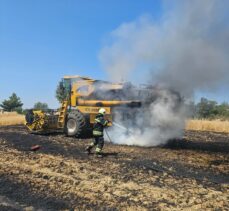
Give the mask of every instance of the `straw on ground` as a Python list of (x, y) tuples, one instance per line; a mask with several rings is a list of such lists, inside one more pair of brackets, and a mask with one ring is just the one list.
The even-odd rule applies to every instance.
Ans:
[(218, 132), (229, 133), (229, 121), (215, 120), (188, 120), (186, 123), (186, 130), (204, 131)]
[(24, 124), (25, 120), (25, 119), (24, 115), (17, 114), (16, 112), (3, 112), (5, 113), (0, 113), (0, 126), (14, 125), (23, 124)]

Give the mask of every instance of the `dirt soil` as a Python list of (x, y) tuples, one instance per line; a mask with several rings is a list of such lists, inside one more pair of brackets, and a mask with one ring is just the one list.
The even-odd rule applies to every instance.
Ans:
[[(8, 126), (0, 128), (0, 210), (56, 210), (127, 210), (225, 210), (229, 210), (229, 135), (216, 133), (187, 131), (182, 140), (171, 140), (166, 146), (146, 148), (132, 146), (116, 145), (107, 142), (104, 149), (105, 158), (98, 158), (93, 154), (89, 156), (83, 152), (90, 140), (80, 140), (59, 134), (41, 135), (29, 134), (24, 126)], [(29, 150), (32, 145), (41, 145), (40, 149), (35, 152)]]

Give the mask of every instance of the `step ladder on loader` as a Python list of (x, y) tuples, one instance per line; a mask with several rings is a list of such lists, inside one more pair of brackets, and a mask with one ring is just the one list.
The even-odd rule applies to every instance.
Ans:
[(67, 115), (68, 104), (69, 106), (69, 101), (65, 100), (66, 101), (63, 101), (61, 105), (60, 112), (58, 119), (58, 128), (64, 128), (66, 113)]

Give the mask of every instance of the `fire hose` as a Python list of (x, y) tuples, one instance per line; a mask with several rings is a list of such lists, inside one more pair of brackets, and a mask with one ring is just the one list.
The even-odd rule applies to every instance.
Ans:
[(128, 132), (129, 133), (130, 132), (131, 133), (135, 133), (133, 131), (115, 122), (112, 122), (113, 125)]
[(112, 143), (112, 141), (105, 127), (105, 132), (107, 136), (110, 143)]
[[(123, 126), (113, 121), (112, 124), (117, 127), (126, 131), (129, 133), (129, 132), (132, 133), (134, 132), (132, 131), (127, 128), (126, 128)], [(105, 132), (108, 138), (110, 143), (112, 143), (112, 141), (108, 132), (106, 128), (105, 127)]]

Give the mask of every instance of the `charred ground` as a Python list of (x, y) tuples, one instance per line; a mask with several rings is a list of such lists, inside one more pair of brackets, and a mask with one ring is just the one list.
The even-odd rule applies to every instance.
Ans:
[[(172, 140), (164, 147), (145, 148), (132, 146), (116, 145), (107, 142), (104, 151), (106, 156), (102, 159), (93, 155), (87, 156), (83, 150), (90, 140), (80, 140), (68, 137), (61, 134), (39, 135), (28, 134), (27, 130), (22, 126), (0, 127), (0, 210), (35, 210), (39, 209), (46, 210), (151, 210), (178, 210), (182, 209), (193, 210), (225, 210), (229, 209), (229, 154), (229, 135), (217, 133), (186, 131), (183, 140)], [(41, 149), (35, 152), (30, 152), (30, 147), (37, 144), (41, 145)]]

